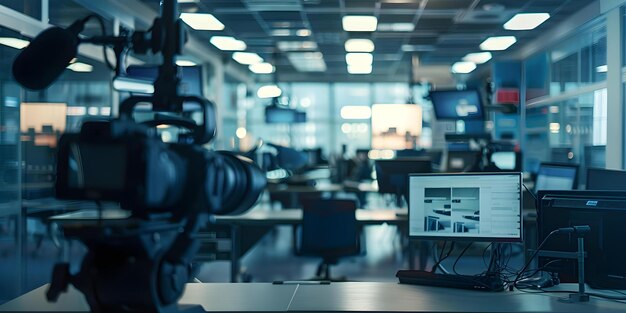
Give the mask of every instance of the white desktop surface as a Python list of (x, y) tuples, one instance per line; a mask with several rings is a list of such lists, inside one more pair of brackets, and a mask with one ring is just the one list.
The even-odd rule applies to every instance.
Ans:
[[(501, 292), (497, 293), (421, 286), (404, 285), (393, 283), (333, 283), (329, 285), (274, 285), (266, 283), (236, 284), (222, 283), (200, 284), (189, 284), (179, 304), (200, 304), (207, 312), (240, 312), (249, 311), (262, 312), (313, 311), (336, 312), (489, 312), (540, 312), (561, 313), (626, 312), (626, 303), (593, 298), (587, 303), (568, 304), (558, 301), (566, 294), (538, 294), (519, 292)], [(47, 285), (0, 306), (0, 311), (25, 312), (87, 312), (88, 308), (83, 297), (74, 289), (62, 295), (58, 303), (50, 304), (44, 299)], [(576, 284), (561, 285), (559, 289), (575, 290)]]

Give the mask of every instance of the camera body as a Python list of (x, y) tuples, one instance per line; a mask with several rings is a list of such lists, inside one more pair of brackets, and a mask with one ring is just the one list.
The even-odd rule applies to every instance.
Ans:
[(211, 214), (237, 214), (251, 207), (258, 198), (259, 192), (265, 184), (265, 175), (249, 159), (224, 151), (210, 151), (193, 142), (163, 143), (158, 135), (155, 128), (126, 119), (86, 122), (82, 127), (80, 133), (63, 135), (59, 143), (56, 185), (56, 197), (62, 199), (72, 199), (119, 202), (122, 208), (133, 212), (134, 216), (147, 216), (151, 214), (168, 213), (175, 217), (189, 210), (199, 210)]

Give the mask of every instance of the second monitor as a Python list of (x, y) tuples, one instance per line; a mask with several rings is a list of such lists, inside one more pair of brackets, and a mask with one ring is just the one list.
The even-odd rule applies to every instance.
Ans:
[(464, 240), (487, 241), (522, 241), (522, 202), (521, 191), (522, 177), (521, 173), (473, 173), (471, 174), (415, 174), (410, 176), (409, 183), (409, 234), (411, 238), (420, 239)]

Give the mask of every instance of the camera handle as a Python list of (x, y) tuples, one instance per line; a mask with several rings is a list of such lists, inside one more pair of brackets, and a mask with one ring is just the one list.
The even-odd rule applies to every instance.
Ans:
[[(202, 112), (203, 124), (199, 125), (196, 125), (191, 122), (183, 122), (180, 119), (178, 122), (168, 121), (168, 124), (177, 125), (174, 123), (183, 123), (178, 125), (189, 129), (193, 132), (194, 144), (205, 144), (211, 141), (215, 136), (217, 127), (216, 122), (216, 113), (214, 104), (207, 99), (195, 96), (176, 96), (171, 99), (176, 103), (180, 103), (180, 109), (173, 111), (182, 112), (183, 110), (183, 104), (198, 104)], [(157, 100), (154, 96), (133, 96), (124, 100), (120, 106), (120, 119), (133, 119), (132, 115), (135, 108), (138, 104), (145, 103), (149, 103), (153, 105), (153, 109), (157, 108), (155, 104)]]

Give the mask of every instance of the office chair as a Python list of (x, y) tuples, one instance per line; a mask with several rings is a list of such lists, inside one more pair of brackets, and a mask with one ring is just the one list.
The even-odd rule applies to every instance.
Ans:
[(322, 199), (316, 200), (308, 200), (303, 202), (303, 218), (301, 231), (299, 251), (297, 251), (299, 255), (314, 255), (322, 258), (322, 261), (318, 267), (315, 280), (345, 281), (345, 278), (332, 279), (330, 272), (330, 266), (337, 264), (340, 258), (349, 256), (358, 255), (360, 251), (360, 246), (356, 220), (356, 202), (352, 200)]

